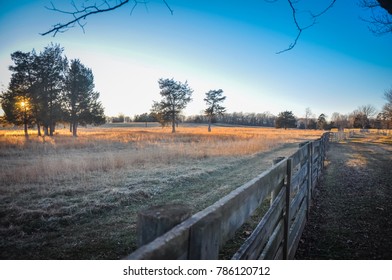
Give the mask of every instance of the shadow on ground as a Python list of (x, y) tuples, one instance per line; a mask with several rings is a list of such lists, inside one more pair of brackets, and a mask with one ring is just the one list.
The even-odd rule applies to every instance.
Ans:
[(315, 192), (310, 214), (295, 257), (297, 259), (383, 259), (392, 259), (392, 145), (383, 143), (378, 135), (357, 135), (346, 142), (336, 143), (331, 143), (327, 156), (326, 170)]

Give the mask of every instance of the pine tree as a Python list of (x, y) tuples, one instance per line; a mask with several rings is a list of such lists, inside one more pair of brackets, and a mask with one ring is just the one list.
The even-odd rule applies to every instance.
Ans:
[(0, 95), (1, 105), (5, 115), (4, 120), (15, 125), (23, 125), (26, 138), (28, 138), (28, 127), (34, 123), (34, 104), (33, 102), (35, 98), (34, 85), (35, 79), (33, 73), (34, 71), (33, 64), (35, 53), (17, 51), (11, 54), (11, 58), (15, 64), (8, 67), (12, 73), (10, 82), (7, 90)]
[(37, 108), (37, 117), (39, 122), (43, 126), (45, 135), (53, 136), (56, 123), (61, 120), (63, 116), (62, 105), (62, 93), (64, 85), (65, 75), (68, 63), (66, 58), (62, 56), (63, 50), (58, 44), (51, 44), (44, 49), (35, 59), (35, 64), (37, 76), (36, 89), (38, 91), (36, 100)]
[(78, 60), (72, 60), (66, 75), (64, 97), (64, 104), (66, 116), (66, 120), (70, 121), (70, 126), (73, 136), (77, 137), (77, 129), (79, 124), (83, 125), (92, 124), (100, 124), (105, 121), (104, 112), (101, 103), (98, 101), (99, 93), (94, 91), (94, 78), (91, 69), (87, 68)]
[(172, 79), (159, 79), (158, 83), (161, 90), (160, 95), (162, 96), (162, 100), (159, 102), (154, 101), (153, 108), (153, 112), (157, 115), (159, 115), (162, 120), (165, 121), (169, 119), (172, 123), (172, 133), (174, 133), (177, 120), (181, 112), (191, 100), (191, 96), (193, 91), (188, 85), (187, 82), (183, 83), (175, 81)]
[(282, 128), (286, 129), (288, 128), (292, 128), (296, 127), (296, 119), (292, 112), (290, 111), (286, 111), (279, 113), (279, 114), (276, 120), (275, 127), (278, 128)]
[(205, 96), (204, 100), (207, 104), (208, 108), (204, 111), (208, 119), (208, 131), (211, 132), (211, 126), (212, 120), (215, 116), (220, 115), (222, 115), (226, 110), (227, 109), (220, 104), (226, 99), (226, 96), (223, 96), (223, 91), (224, 90), (221, 89), (217, 90), (210, 90), (210, 91), (206, 93), (206, 98)]

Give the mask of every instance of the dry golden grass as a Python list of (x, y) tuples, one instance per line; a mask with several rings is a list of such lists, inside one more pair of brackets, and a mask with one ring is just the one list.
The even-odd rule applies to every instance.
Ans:
[(1, 161), (0, 182), (5, 185), (12, 185), (16, 183), (34, 183), (51, 182), (71, 177), (76, 179), (90, 172), (108, 172), (112, 170), (154, 165), (158, 163), (172, 163), (178, 161), (199, 159), (211, 157), (238, 156), (249, 155), (268, 150), (283, 144), (320, 135), (320, 131), (281, 130), (261, 128), (227, 127), (215, 127), (211, 133), (207, 132), (205, 127), (185, 127), (179, 128), (179, 132), (172, 134), (167, 129), (151, 128), (140, 130), (140, 128), (100, 128), (80, 129), (79, 137), (74, 138), (65, 130), (59, 130), (54, 137), (37, 137), (32, 135), (27, 141), (20, 131), (0, 131), (0, 156), (3, 160)]
[(74, 138), (65, 130), (58, 130), (54, 137), (37, 137), (32, 130), (29, 140), (24, 139), (23, 131), (0, 130), (0, 258), (23, 258), (32, 259), (43, 258), (76, 259), (97, 258), (110, 259), (122, 257), (135, 249), (135, 227), (137, 211), (149, 205), (173, 202), (186, 202), (195, 211), (201, 210), (243, 183), (257, 175), (266, 166), (270, 166), (273, 154), (268, 154), (270, 150), (279, 148), (280, 155), (290, 154), (296, 145), (290, 144), (321, 136), (322, 131), (286, 130), (240, 127), (214, 127), (210, 134), (205, 126), (178, 127), (178, 133), (172, 134), (169, 129), (136, 127), (107, 127), (80, 129), (79, 137)]

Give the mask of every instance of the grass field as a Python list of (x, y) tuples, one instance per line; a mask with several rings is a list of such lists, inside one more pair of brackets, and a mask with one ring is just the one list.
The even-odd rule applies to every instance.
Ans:
[(177, 133), (173, 134), (169, 130), (158, 127), (106, 126), (106, 127), (79, 129), (79, 137), (74, 138), (65, 130), (57, 130), (55, 137), (37, 137), (32, 130), (29, 140), (25, 139), (21, 130), (0, 130), (0, 259), (114, 259), (121, 258), (135, 250), (136, 214), (140, 209), (153, 205), (175, 202), (185, 203), (195, 212), (203, 209), (234, 189), (251, 179), (271, 165), (271, 160), (276, 156), (286, 156), (292, 153), (299, 142), (320, 136), (322, 131), (286, 130), (246, 127), (214, 127), (212, 132), (208, 134), (206, 126), (193, 126), (179, 127)]

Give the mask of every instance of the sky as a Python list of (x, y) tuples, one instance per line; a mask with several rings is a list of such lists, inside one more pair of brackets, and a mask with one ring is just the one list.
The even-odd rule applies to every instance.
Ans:
[[(348, 114), (360, 106), (370, 104), (380, 110), (386, 102), (383, 97), (384, 92), (392, 87), (392, 34), (377, 37), (369, 31), (367, 22), (362, 19), (370, 18), (371, 12), (358, 6), (358, 1), (338, 0), (334, 7), (317, 20), (317, 24), (304, 31), (294, 49), (280, 54), (275, 54), (288, 47), (296, 37), (296, 30), (287, 1), (280, 0), (274, 3), (258, 0), (225, 1), (221, 0), (166, 0), (174, 14), (172, 15), (162, 0), (149, 0), (147, 5), (140, 4), (132, 11), (132, 3), (112, 12), (88, 17), (83, 31), (78, 25), (63, 34), (40, 36), (53, 25), (68, 20), (69, 15), (54, 12), (44, 8), (51, 5), (49, 0), (0, 0), (0, 90), (6, 90), (12, 73), (7, 69), (12, 63), (10, 56), (15, 51), (41, 51), (52, 42), (62, 46), (68, 59), (78, 59), (93, 71), (96, 89), (101, 94), (100, 99), (108, 116), (115, 116), (121, 113), (130, 116), (149, 112), (153, 102), (160, 100), (158, 82), (159, 78), (169, 78), (188, 83), (193, 90), (193, 100), (184, 111), (185, 115), (199, 114), (207, 107), (203, 100), (207, 91), (221, 88), (227, 98), (224, 104), (229, 112), (269, 112), (276, 115), (283, 111), (291, 111), (298, 117), (304, 117), (306, 108), (310, 108), (315, 117), (323, 113), (329, 117), (335, 112)], [(303, 0), (303, 10), (310, 9), (317, 12), (327, 5), (328, 0), (314, 1)], [(71, 0), (52, 0), (56, 7), (72, 10)], [(301, 12), (299, 20), (305, 25), (308, 21), (307, 12)], [(78, 5), (85, 0), (73, 0)], [(96, 0), (87, 3), (100, 2)]]

